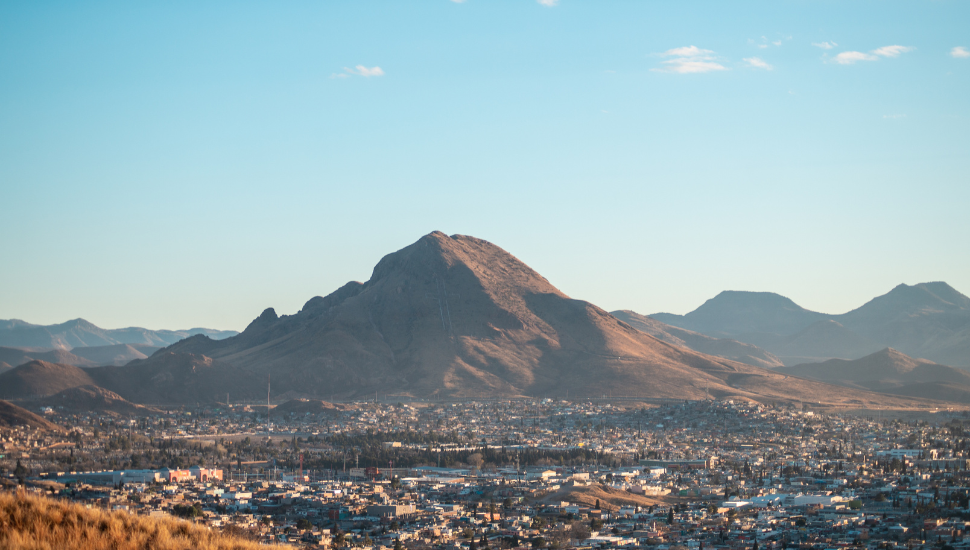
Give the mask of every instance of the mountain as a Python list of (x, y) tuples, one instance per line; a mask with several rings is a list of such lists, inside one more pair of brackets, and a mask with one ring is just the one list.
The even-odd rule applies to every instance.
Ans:
[(37, 360), (52, 363), (57, 363), (74, 365), (79, 366), (96, 366), (96, 364), (88, 360), (77, 356), (68, 351), (59, 349), (54, 350), (52, 349), (37, 351), (18, 348), (0, 347), (0, 361), (13, 367)]
[(0, 399), (23, 399), (49, 396), (69, 388), (80, 386), (96, 384), (87, 371), (78, 367), (35, 360), (19, 366), (0, 375)]
[(175, 331), (167, 330), (152, 330), (135, 327), (116, 329), (103, 329), (83, 319), (77, 319), (54, 325), (36, 325), (16, 319), (12, 320), (0, 320), (0, 346), (26, 348), (48, 348), (70, 350), (74, 348), (123, 344), (139, 344), (162, 347), (172, 344), (182, 339), (201, 333), (215, 339), (222, 339), (239, 333), (232, 331), (224, 331), (202, 328)]
[[(970, 372), (920, 359), (914, 359), (890, 347), (855, 360), (833, 359), (825, 362), (778, 368), (778, 372), (794, 376), (813, 379), (850, 387), (921, 398), (931, 398), (970, 403)], [(945, 395), (936, 392), (945, 391)]]
[(16, 348), (0, 347), (0, 372), (4, 371), (1, 365), (18, 366), (34, 360), (84, 367), (89, 367), (111, 365), (120, 366), (136, 359), (143, 359), (162, 348), (155, 346), (140, 344), (114, 344), (116, 345), (84, 347), (75, 348), (70, 351), (59, 349)]
[(912, 285), (900, 285), (860, 307), (835, 318), (843, 325), (870, 340), (901, 350), (908, 354), (947, 364), (970, 366), (970, 299), (942, 281)]
[(650, 316), (667, 324), (720, 338), (727, 337), (758, 346), (778, 356), (786, 363), (823, 360), (827, 358), (855, 359), (882, 348), (891, 347), (907, 354), (946, 364), (970, 367), (970, 299), (942, 281), (911, 285), (901, 284), (890, 291), (845, 314), (833, 315), (814, 312), (802, 308), (787, 298), (773, 293), (741, 292), (723, 292), (686, 315), (659, 313)]
[[(89, 369), (100, 385), (136, 402), (185, 402), (205, 399), (223, 401), (226, 390), (232, 394), (231, 402), (264, 392), (266, 379), (271, 373), (273, 393), (324, 400), (408, 395), (421, 398), (538, 395), (581, 397), (611, 395), (696, 399), (708, 396), (790, 402), (794, 394), (805, 400), (866, 406), (915, 406), (914, 401), (799, 379), (670, 344), (637, 330), (590, 303), (569, 298), (523, 262), (489, 242), (472, 237), (435, 232), (380, 260), (367, 283), (350, 282), (327, 296), (311, 298), (297, 314), (280, 316), (269, 307), (239, 335), (222, 340), (195, 335), (128, 366)], [(193, 382), (180, 376), (196, 376)]]
[(876, 351), (882, 348), (879, 344), (859, 335), (833, 320), (817, 321), (793, 334), (785, 336), (773, 334), (748, 334), (743, 336), (749, 341), (772, 351), (788, 366), (808, 362), (820, 362), (831, 358), (860, 357)]
[(683, 316), (665, 313), (650, 315), (655, 319), (671, 325), (692, 330), (716, 337), (730, 337), (753, 333), (790, 334), (798, 331), (815, 322), (826, 319), (825, 315), (802, 308), (786, 297), (774, 293), (762, 292), (723, 291), (693, 311)]
[(120, 366), (137, 359), (145, 359), (162, 347), (146, 344), (116, 344), (107, 346), (95, 346), (74, 348), (70, 352), (82, 359), (100, 366)]
[(41, 429), (53, 431), (62, 431), (61, 427), (32, 412), (6, 401), (0, 400), (0, 427), (7, 427), (28, 426)]
[(706, 354), (712, 355), (755, 366), (766, 368), (771, 368), (783, 366), (782, 361), (774, 355), (756, 346), (728, 339), (719, 339), (704, 335), (700, 333), (668, 325), (650, 317), (629, 310), (611, 311), (612, 315), (636, 329), (651, 335), (660, 340), (677, 346), (684, 347)]
[[(266, 399), (266, 381), (225, 362), (201, 355), (168, 351), (161, 351), (144, 360), (136, 360), (123, 367), (105, 366), (86, 370), (98, 386), (118, 394), (129, 401), (141, 404), (184, 404), (225, 402), (226, 394), (230, 394), (232, 400), (247, 401)], [(3, 375), (0, 375), (1, 388)]]

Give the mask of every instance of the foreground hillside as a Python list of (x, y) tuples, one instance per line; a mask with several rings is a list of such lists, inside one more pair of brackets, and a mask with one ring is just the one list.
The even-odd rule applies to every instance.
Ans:
[(114, 549), (148, 549), (252, 550), (275, 547), (260, 545), (255, 542), (229, 536), (173, 518), (152, 518), (131, 515), (123, 511), (110, 512), (86, 508), (81, 505), (35, 496), (0, 493), (0, 549), (66, 549), (89, 550)]

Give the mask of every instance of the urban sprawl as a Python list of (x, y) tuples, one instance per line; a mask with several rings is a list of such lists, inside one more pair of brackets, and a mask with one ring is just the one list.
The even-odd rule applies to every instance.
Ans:
[(892, 416), (882, 413), (835, 414), (790, 407), (715, 400), (656, 404), (538, 399), (466, 402), (316, 404), (291, 401), (267, 416), (267, 406), (239, 405), (170, 410), (134, 419), (111, 413), (71, 413), (53, 408), (43, 410), (46, 418), (66, 428), (65, 432), (37, 431), (24, 427), (0, 431), (0, 479), (9, 490), (33, 491), (94, 506), (147, 515), (171, 515), (261, 541), (305, 547), (473, 550), (517, 548), (648, 548), (657, 550), (893, 548), (950, 550), (970, 547), (967, 431), (970, 419), (964, 412)]

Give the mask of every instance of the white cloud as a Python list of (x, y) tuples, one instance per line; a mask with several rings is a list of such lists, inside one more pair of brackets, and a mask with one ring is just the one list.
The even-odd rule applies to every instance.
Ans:
[(847, 52), (842, 52), (835, 56), (833, 60), (835, 63), (842, 64), (853, 64), (859, 61), (874, 61), (878, 59), (877, 56), (862, 52), (854, 51), (845, 51)]
[(654, 71), (684, 74), (693, 73), (703, 73), (715, 71), (727, 70), (724, 66), (716, 62), (714, 52), (691, 45), (691, 46), (670, 49), (659, 55), (673, 58), (661, 62), (665, 67), (652, 69)]
[(913, 50), (915, 48), (898, 45), (890, 45), (871, 50), (870, 52), (848, 51), (837, 54), (831, 61), (840, 64), (853, 64), (860, 61), (875, 61), (882, 57), (895, 58), (902, 54)]
[(706, 59), (712, 58), (714, 52), (711, 50), (702, 49), (692, 45), (692, 46), (676, 48), (668, 50), (661, 54), (663, 56), (692, 57), (702, 57)]
[(767, 70), (772, 70), (774, 67), (760, 58), (756, 57), (751, 57), (742, 59), (751, 67)]
[(813, 43), (812, 44), (812, 45), (823, 49), (828, 50), (832, 49), (838, 45), (837, 43), (833, 42), (825, 41), (827, 42)]
[(955, 58), (970, 58), (970, 51), (965, 47), (959, 46), (954, 48), (950, 51), (950, 55)]
[(467, 0), (451, 0), (452, 2), (457, 3), (463, 3)]
[(668, 65), (664, 68), (659, 70), (666, 72), (670, 72), (682, 74), (697, 73), (703, 73), (715, 71), (728, 70), (723, 66), (717, 62), (682, 59), (675, 59), (662, 62)]
[(559, 1), (560, 0), (537, 0), (538, 3), (544, 6), (549, 7), (553, 7), (558, 5)]
[(347, 73), (359, 76), (367, 77), (376, 76), (382, 76), (386, 73), (378, 66), (373, 67), (369, 68), (363, 65), (358, 65), (353, 69), (345, 67), (344, 69)]
[(780, 40), (778, 40), (771, 43), (776, 46), (780, 46), (782, 45), (782, 41)]
[(885, 57), (890, 57), (894, 58), (899, 56), (899, 55), (913, 50), (915, 48), (898, 45), (891, 45), (889, 46), (885, 46), (872, 51), (871, 53), (877, 55)]

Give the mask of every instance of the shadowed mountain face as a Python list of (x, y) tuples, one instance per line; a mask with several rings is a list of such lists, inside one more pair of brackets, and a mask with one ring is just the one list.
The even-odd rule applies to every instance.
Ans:
[(943, 282), (902, 285), (854, 310), (841, 315), (830, 315), (808, 311), (776, 293), (723, 292), (694, 311), (683, 316), (663, 313), (650, 316), (665, 323), (717, 337), (729, 337), (758, 346), (777, 355), (787, 364), (806, 361), (819, 361), (829, 358), (855, 359), (885, 347), (892, 347), (910, 355), (927, 358), (934, 361), (962, 366), (970, 366), (970, 299)]
[(766, 368), (773, 368), (783, 366), (782, 362), (774, 355), (756, 346), (739, 342), (735, 340), (714, 338), (700, 333), (668, 325), (650, 317), (627, 310), (611, 312), (614, 316), (638, 330), (666, 342), (677, 346), (686, 347), (695, 351), (728, 359), (755, 366)]
[[(679, 398), (732, 397), (782, 401), (796, 394), (815, 401), (881, 405), (891, 398), (898, 407), (913, 402), (792, 378), (663, 342), (635, 329), (592, 304), (569, 298), (521, 261), (491, 243), (468, 236), (449, 236), (436, 232), (381, 260), (367, 283), (350, 282), (328, 296), (312, 298), (297, 314), (281, 317), (268, 308), (238, 336), (219, 341), (196, 335), (125, 367), (89, 369), (101, 385), (132, 401), (158, 403), (191, 400), (223, 400), (227, 390), (234, 400), (265, 393), (267, 378), (271, 373), (273, 393), (324, 399), (393, 395), (430, 396), (569, 395), (574, 397), (612, 395)], [(180, 371), (199, 376), (197, 383), (178, 385)]]
[(961, 402), (970, 402), (970, 372), (920, 359), (914, 359), (891, 348), (887, 348), (856, 360), (833, 359), (825, 362), (799, 365), (776, 369), (782, 373), (852, 387), (894, 394)]
[(7, 399), (20, 399), (50, 396), (69, 388), (88, 385), (96, 385), (94, 381), (86, 370), (73, 366), (35, 360), (19, 366), (0, 375), (0, 398)]
[(103, 329), (83, 319), (78, 319), (55, 325), (36, 325), (16, 319), (12, 320), (0, 320), (0, 346), (22, 348), (40, 348), (69, 350), (73, 348), (125, 344), (133, 344), (163, 347), (193, 335), (204, 334), (216, 340), (238, 334), (234, 331), (223, 331), (201, 328), (174, 331), (166, 330), (151, 330), (135, 327), (116, 329)]

